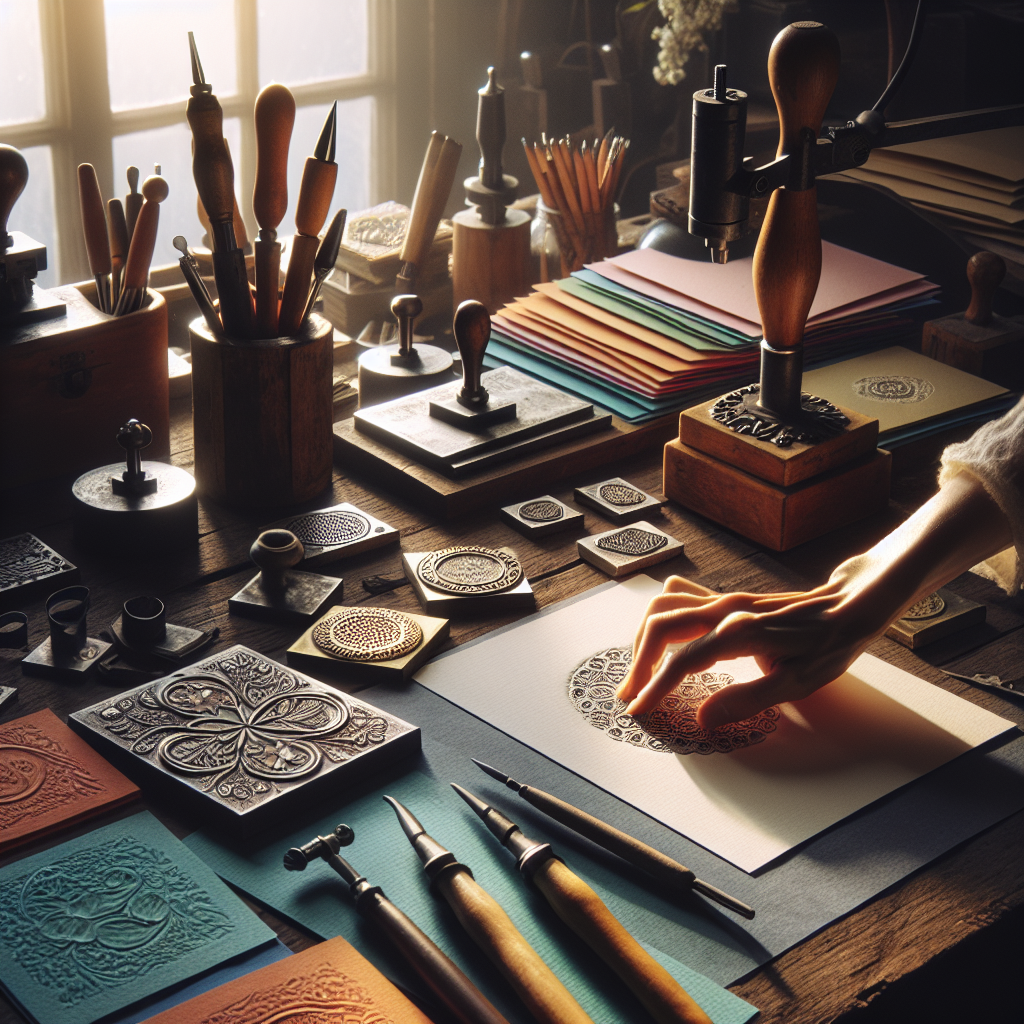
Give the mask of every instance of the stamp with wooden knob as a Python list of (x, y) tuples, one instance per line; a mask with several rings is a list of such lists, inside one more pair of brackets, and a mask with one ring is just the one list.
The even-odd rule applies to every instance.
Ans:
[(250, 549), (250, 556), (261, 572), (230, 598), (228, 603), (230, 612), (250, 617), (305, 624), (322, 615), (330, 604), (340, 602), (343, 592), (343, 579), (298, 571), (293, 568), (303, 559), (303, 545), (291, 530), (271, 529), (259, 534)]
[(73, 486), (76, 540), (87, 545), (103, 548), (107, 553), (157, 554), (168, 547), (173, 548), (198, 541), (198, 510), (194, 477), (183, 469), (161, 462), (142, 460), (142, 453), (154, 440), (150, 427), (131, 418), (117, 432), (116, 441), (125, 450), (125, 463), (106, 465), (81, 475)]

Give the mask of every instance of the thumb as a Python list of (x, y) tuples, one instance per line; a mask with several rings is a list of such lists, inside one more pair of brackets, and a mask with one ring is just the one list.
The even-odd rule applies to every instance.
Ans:
[(697, 713), (697, 723), (703, 729), (712, 730), (726, 724), (745, 720), (778, 703), (798, 698), (804, 694), (797, 692), (790, 674), (783, 670), (775, 669), (761, 678), (743, 683), (733, 683), (711, 694), (699, 707)]

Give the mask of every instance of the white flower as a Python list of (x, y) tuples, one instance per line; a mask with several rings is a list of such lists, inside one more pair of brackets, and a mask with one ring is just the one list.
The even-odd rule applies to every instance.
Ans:
[(660, 85), (675, 85), (685, 77), (685, 65), (692, 51), (708, 49), (704, 34), (721, 28), (722, 16), (728, 0), (658, 0), (659, 8), (667, 23), (653, 30), (652, 36), (659, 44), (658, 64), (653, 69), (653, 77)]

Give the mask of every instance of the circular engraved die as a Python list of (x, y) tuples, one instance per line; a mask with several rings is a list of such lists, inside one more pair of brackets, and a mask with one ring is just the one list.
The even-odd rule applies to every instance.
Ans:
[(925, 400), (933, 394), (934, 386), (926, 379), (902, 375), (867, 376), (852, 383), (852, 388), (856, 394), (873, 401), (903, 404), (914, 404)]
[(295, 534), (304, 545), (327, 547), (346, 544), (362, 538), (369, 533), (370, 524), (367, 518), (360, 514), (348, 511), (333, 511), (299, 516), (288, 523), (284, 528)]
[(901, 617), (906, 620), (923, 620), (933, 618), (943, 613), (946, 606), (944, 599), (937, 593), (933, 593), (912, 605)]
[(323, 619), (314, 627), (312, 638), (315, 645), (323, 651), (336, 657), (358, 661), (384, 661), (401, 657), (414, 651), (422, 642), (423, 634), (420, 625), (408, 615), (387, 608), (368, 607), (343, 609)]
[(435, 590), (456, 595), (472, 595), (500, 592), (517, 586), (523, 578), (522, 566), (514, 556), (500, 550), (477, 546), (466, 545), (447, 548), (428, 554), (418, 565), (417, 574), (422, 582)]
[(573, 671), (568, 684), (568, 698), (589, 723), (617, 741), (659, 752), (690, 754), (728, 753), (763, 741), (767, 734), (775, 730), (781, 713), (778, 707), (769, 708), (742, 722), (728, 724), (710, 731), (702, 729), (696, 721), (696, 710), (708, 696), (734, 681), (733, 677), (726, 673), (708, 671), (689, 676), (652, 711), (636, 717), (626, 714), (626, 703), (617, 698), (616, 692), (628, 673), (632, 658), (631, 647), (606, 649), (588, 658)]
[(628, 507), (642, 503), (646, 497), (644, 493), (633, 487), (619, 483), (603, 484), (599, 489), (598, 494), (600, 498), (609, 504), (619, 507)]
[(540, 500), (526, 503), (520, 506), (518, 511), (521, 518), (534, 522), (549, 522), (561, 519), (564, 515), (564, 508), (554, 501), (546, 500)]
[(654, 533), (637, 527), (629, 527), (597, 540), (596, 546), (600, 549), (624, 556), (636, 557), (654, 552), (665, 546), (668, 541), (667, 535)]

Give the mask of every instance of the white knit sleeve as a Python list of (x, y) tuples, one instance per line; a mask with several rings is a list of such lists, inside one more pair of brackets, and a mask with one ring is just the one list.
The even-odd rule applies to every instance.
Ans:
[(1024, 575), (1024, 397), (1000, 419), (985, 424), (967, 441), (948, 446), (942, 454), (939, 486), (961, 473), (968, 473), (978, 480), (1003, 512), (1010, 524), (1014, 546), (986, 561), (988, 571), (983, 573), (996, 581), (1011, 595), (1020, 589)]

